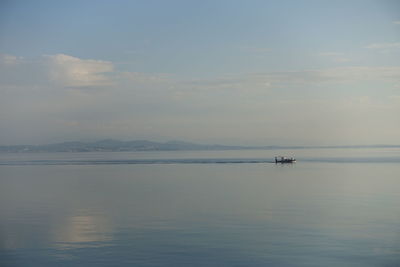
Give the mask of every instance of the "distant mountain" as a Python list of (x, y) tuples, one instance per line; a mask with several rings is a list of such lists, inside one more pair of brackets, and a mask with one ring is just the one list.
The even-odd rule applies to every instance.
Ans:
[(108, 139), (92, 142), (80, 142), (76, 141), (42, 145), (24, 145), (0, 146), (0, 152), (84, 152), (107, 151), (168, 151), (191, 150), (229, 150), (252, 149), (304, 149), (311, 148), (315, 149), (332, 148), (400, 148), (400, 145), (369, 145), (365, 146), (361, 145), (347, 146), (230, 146), (214, 144), (210, 145), (198, 144), (180, 141), (156, 142), (145, 140), (124, 141)]

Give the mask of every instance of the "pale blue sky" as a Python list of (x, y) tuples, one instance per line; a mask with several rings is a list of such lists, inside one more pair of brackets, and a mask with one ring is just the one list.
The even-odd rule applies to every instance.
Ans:
[(106, 138), (134, 139), (141, 138), (162, 140), (177, 139), (207, 143), (211, 142), (253, 144), (292, 144), (296, 145), (400, 143), (400, 74), (400, 1), (185, 1), (3, 1), (0, 5), (0, 89), (1, 98), (0, 144), (35, 143)]

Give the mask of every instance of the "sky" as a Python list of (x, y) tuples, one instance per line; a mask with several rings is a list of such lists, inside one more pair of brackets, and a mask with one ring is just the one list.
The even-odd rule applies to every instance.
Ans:
[(100, 1), (39, 1), (2, 0), (0, 4), (0, 145), (29, 144), (41, 144), (76, 140), (93, 141), (109, 138), (124, 140), (144, 139), (157, 141), (180, 140), (207, 144), (274, 145), (345, 145), (400, 144), (400, 1), (380, 0), (296, 1), (292, 0), (262, 1), (209, 0), (197, 1), (184, 0)]

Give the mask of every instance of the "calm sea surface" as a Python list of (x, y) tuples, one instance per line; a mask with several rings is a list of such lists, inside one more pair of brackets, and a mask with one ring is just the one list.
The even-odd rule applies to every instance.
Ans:
[[(172, 152), (41, 153), (30, 154), (16, 153), (0, 153), (0, 266), (226, 266), (400, 266), (400, 149), (306, 149), (289, 151), (279, 150)], [(296, 156), (298, 163), (284, 165), (271, 163), (276, 155)]]

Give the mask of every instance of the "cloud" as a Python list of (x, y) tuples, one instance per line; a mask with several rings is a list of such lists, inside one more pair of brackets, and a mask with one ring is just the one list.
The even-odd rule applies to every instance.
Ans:
[(275, 91), (286, 88), (308, 88), (313, 87), (319, 90), (333, 89), (337, 85), (350, 85), (365, 84), (365, 82), (384, 82), (396, 87), (400, 82), (400, 67), (378, 67), (352, 66), (350, 67), (344, 67), (310, 70), (288, 71), (275, 72), (253, 73), (238, 75), (228, 75), (206, 79), (198, 79), (183, 81), (170, 80), (168, 88), (164, 83), (161, 87), (164, 93), (172, 95), (172, 98), (182, 101), (210, 96), (216, 97), (224, 97), (227, 99), (238, 97), (249, 99), (261, 98), (270, 96)]
[(400, 25), (400, 21), (393, 21), (393, 24)]
[[(399, 100), (396, 86), (400, 85), (400, 66), (381, 67), (351, 66), (334, 68), (224, 75), (212, 78), (182, 79), (163, 73), (126, 72), (115, 69), (111, 62), (89, 59), (83, 59), (67, 55), (57, 54), (28, 59), (10, 55), (0, 55), (0, 110), (0, 127), (3, 131), (0, 143), (44, 143), (87, 138), (124, 138), (128, 139), (160, 137), (160, 133), (169, 138), (201, 140), (208, 143), (208, 136), (217, 142), (229, 136), (234, 140), (251, 140), (255, 142), (279, 141), (298, 142), (323, 142), (325, 138), (340, 143), (347, 140), (347, 136), (340, 137), (343, 130), (349, 132), (349, 139), (358, 135), (365, 136), (365, 142), (372, 142), (380, 137), (398, 141), (398, 128)], [(370, 128), (377, 129), (381, 126), (388, 132), (380, 136), (376, 129), (375, 140), (363, 134)], [(107, 90), (79, 90), (83, 87), (97, 88), (108, 84)], [(335, 52), (324, 52), (320, 56), (342, 56), (343, 54)], [(59, 90), (65, 87), (73, 87), (77, 90)], [(304, 135), (296, 135), (299, 129), (303, 131)], [(317, 126), (320, 132), (312, 131)], [(360, 124), (353, 127), (354, 121)], [(337, 129), (335, 133), (331, 133), (332, 129)]]
[(112, 63), (106, 61), (87, 59), (82, 59), (63, 54), (47, 55), (34, 59), (28, 59), (5, 54), (0, 54), (0, 85), (11, 86), (27, 86), (31, 87), (38, 86), (80, 87), (88, 87), (109, 85), (113, 82), (108, 75), (114, 73), (114, 67)]
[(67, 87), (76, 87), (99, 86), (109, 85), (111, 81), (105, 74), (115, 71), (112, 63), (105, 61), (88, 59), (86, 60), (63, 54), (59, 54), (55, 55), (43, 56), (47, 62), (48, 66), (49, 79), (52, 81)]
[(344, 56), (344, 53), (334, 52), (323, 52), (318, 54), (319, 56), (327, 58), (334, 62), (341, 63), (345, 62), (349, 62), (350, 60), (350, 59)]
[(2, 88), (5, 86), (9, 87), (28, 86), (35, 86), (39, 84), (43, 84), (47, 79), (43, 64), (40, 60), (36, 61), (29, 61), (24, 58), (12, 55), (6, 54), (0, 54), (0, 84)]
[(123, 79), (127, 79), (129, 81), (137, 83), (163, 83), (170, 82), (171, 78), (169, 74), (161, 73), (152, 73), (130, 72), (124, 72), (120, 73), (119, 78)]
[(339, 58), (335, 58), (331, 59), (335, 62), (336, 62), (340, 63), (341, 61), (341, 63), (346, 62), (352, 61), (350, 59), (343, 57), (337, 57)]
[(273, 87), (272, 81), (267, 78), (269, 77), (259, 77), (255, 78), (250, 75), (225, 75), (225, 76), (208, 79), (196, 79), (188, 81), (181, 81), (177, 87), (186, 92), (187, 95), (188, 91), (192, 92), (198, 92), (211, 93), (219, 94), (224, 92), (229, 93), (246, 94), (247, 96), (254, 95), (258, 95), (266, 93)]
[(269, 81), (272, 83), (284, 83), (307, 84), (313, 84), (325, 82), (354, 82), (370, 80), (391, 81), (400, 81), (400, 67), (375, 67), (354, 66), (350, 67), (345, 67), (316, 70), (306, 70), (296, 71), (276, 72), (252, 74), (255, 79), (262, 79), (265, 81)]
[(397, 43), (376, 43), (368, 45), (364, 48), (373, 49), (396, 49), (400, 48), (400, 42), (395, 42)]
[[(61, 88), (66, 87), (71, 88), (100, 87), (108, 86), (115, 89), (119, 87), (134, 90), (148, 96), (155, 94), (166, 96), (171, 95), (189, 95), (195, 92), (232, 92), (252, 94), (263, 94), (277, 87), (283, 87), (289, 84), (296, 85), (308, 85), (326, 83), (340, 83), (376, 80), (400, 82), (400, 67), (378, 67), (356, 66), (309, 70), (254, 73), (238, 75), (228, 75), (206, 79), (179, 80), (169, 74), (161, 73), (122, 72), (115, 70), (112, 62), (90, 59), (83, 59), (64, 54), (48, 55), (29, 60), (24, 58), (0, 53), (0, 85), (3, 89), (7, 87), (18, 87), (27, 89), (39, 86), (50, 88), (56, 87)], [(321, 52), (320, 56), (338, 60), (345, 58), (343, 53), (335, 52)], [(381, 45), (375, 44), (370, 47), (384, 47)]]
[(13, 65), (18, 63), (20, 59), (15, 56), (7, 54), (0, 54), (0, 65)]
[(253, 53), (261, 54), (268, 53), (272, 52), (272, 49), (268, 47), (264, 47), (248, 46), (242, 46), (241, 48), (245, 51), (247, 51)]
[(341, 56), (345, 55), (343, 53), (335, 52), (322, 52), (318, 54), (321, 56)]

